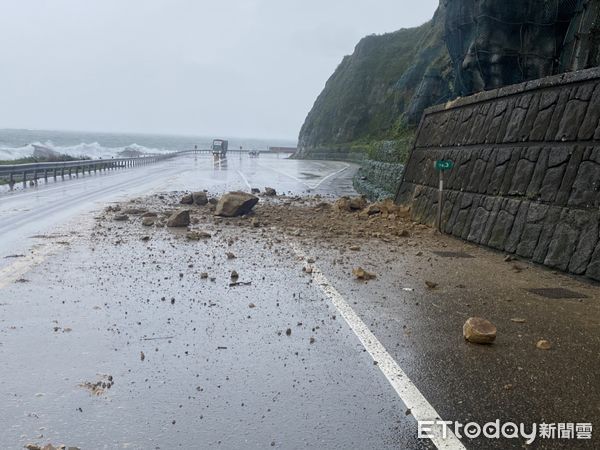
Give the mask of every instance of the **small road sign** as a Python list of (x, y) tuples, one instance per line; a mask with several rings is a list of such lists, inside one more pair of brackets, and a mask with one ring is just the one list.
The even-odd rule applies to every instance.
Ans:
[(434, 160), (434, 166), (435, 170), (439, 172), (439, 182), (438, 199), (437, 229), (442, 233), (442, 220), (443, 202), (444, 180), (444, 172), (451, 170), (454, 166), (454, 162), (451, 160)]
[(435, 160), (434, 165), (435, 169), (439, 171), (446, 171), (451, 170), (454, 166), (454, 162), (450, 160)]

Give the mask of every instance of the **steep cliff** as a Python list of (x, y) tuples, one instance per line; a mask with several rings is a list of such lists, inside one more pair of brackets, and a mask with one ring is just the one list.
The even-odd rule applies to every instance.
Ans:
[[(406, 153), (413, 130), (425, 108), (452, 98), (570, 71), (597, 66), (600, 62), (600, 0), (440, 0), (440, 5), (431, 21), (419, 27), (383, 35), (366, 37), (357, 45), (353, 54), (345, 57), (317, 99), (300, 132), (298, 157), (338, 157), (359, 160), (366, 155), (377, 160), (399, 162)], [(384, 154), (381, 159), (380, 149), (392, 142), (395, 155)]]
[(445, 8), (441, 5), (433, 19), (420, 27), (400, 30), (389, 34), (368, 36), (360, 41), (352, 55), (346, 56), (326, 84), (307, 117), (299, 135), (299, 157), (309, 156), (311, 151), (317, 149), (342, 147), (375, 141), (394, 140), (405, 133), (405, 123), (417, 123), (424, 107), (446, 100), (451, 92), (451, 62), (443, 40), (445, 15)]

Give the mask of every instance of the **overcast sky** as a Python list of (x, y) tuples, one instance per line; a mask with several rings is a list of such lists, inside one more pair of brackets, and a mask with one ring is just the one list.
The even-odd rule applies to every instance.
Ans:
[(0, 128), (16, 128), (140, 132), (295, 139), (306, 115), (326, 81), (346, 53), (350, 54), (360, 37), (418, 25), (430, 19), (439, 0), (222, 0), (0, 0)]

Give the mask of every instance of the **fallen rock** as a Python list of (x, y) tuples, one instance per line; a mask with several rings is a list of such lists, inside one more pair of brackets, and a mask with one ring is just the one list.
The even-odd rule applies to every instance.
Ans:
[(368, 206), (364, 212), (369, 216), (372, 216), (377, 214), (381, 214), (382, 210), (380, 204), (375, 203), (377, 204), (372, 204)]
[(238, 275), (237, 271), (233, 270), (231, 273), (230, 278), (235, 281), (236, 280), (239, 278), (239, 273)]
[(202, 206), (207, 205), (209, 201), (206, 192), (202, 191), (198, 192), (194, 192), (192, 195), (193, 203), (194, 204), (198, 206)]
[(251, 193), (254, 194), (258, 194), (260, 193), (260, 189), (256, 188), (251, 188)]
[(147, 227), (152, 226), (153, 226), (155, 222), (155, 218), (151, 217), (144, 217), (142, 221), (142, 225)]
[(186, 238), (189, 240), (198, 241), (202, 239), (208, 239), (212, 238), (212, 234), (202, 231), (191, 231), (186, 234)]
[(139, 215), (143, 214), (147, 212), (147, 209), (141, 208), (132, 207), (125, 209), (122, 214)]
[(466, 340), (472, 343), (481, 344), (491, 344), (496, 340), (497, 329), (492, 323), (485, 319), (478, 317), (470, 317), (465, 323), (463, 327), (463, 335)]
[(216, 216), (229, 217), (235, 217), (244, 215), (249, 213), (258, 202), (260, 200), (254, 195), (242, 192), (230, 192), (222, 196), (218, 202), (214, 213)]
[(116, 221), (128, 221), (129, 219), (129, 217), (127, 215), (123, 214), (117, 214), (119, 215), (115, 215), (113, 219)]
[(346, 211), (348, 212), (364, 210), (367, 206), (367, 202), (365, 198), (361, 196), (357, 197), (349, 197), (345, 196), (338, 199), (334, 204), (335, 208), (341, 211)]
[(432, 289), (432, 290), (437, 288), (438, 285), (439, 284), (434, 282), (426, 280), (425, 283), (428, 289)]
[(350, 200), (349, 205), (351, 210), (356, 211), (362, 210), (366, 208), (368, 204), (366, 199), (362, 196), (358, 196), (360, 197), (354, 197), (350, 198)]
[(227, 259), (235, 259), (236, 257), (236, 255), (234, 253), (230, 252), (226, 252)]
[(180, 210), (172, 214), (167, 221), (167, 227), (187, 227), (190, 223), (190, 210)]
[(193, 204), (193, 195), (191, 194), (187, 194), (183, 196), (180, 201), (180, 204), (184, 204), (189, 205)]
[(526, 323), (527, 322), (526, 319), (522, 318), (513, 318), (509, 320), (513, 321), (511, 322), (522, 324), (522, 323)]
[(371, 280), (376, 278), (376, 275), (367, 271), (360, 267), (353, 269), (353, 271), (352, 272), (356, 279), (363, 280)]
[(552, 344), (550, 341), (546, 340), (539, 340), (536, 344), (536, 348), (540, 350), (549, 350), (552, 348)]
[(277, 194), (276, 190), (273, 188), (269, 187), (265, 187), (265, 191), (264, 192), (266, 196), (276, 196)]
[(348, 197), (340, 197), (334, 204), (334, 206), (337, 210), (342, 211), (351, 211), (350, 204), (350, 198)]

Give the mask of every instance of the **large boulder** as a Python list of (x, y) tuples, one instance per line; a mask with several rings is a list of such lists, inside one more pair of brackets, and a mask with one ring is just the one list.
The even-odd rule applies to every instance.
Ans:
[(215, 213), (216, 216), (229, 217), (235, 217), (244, 215), (249, 213), (259, 200), (256, 196), (242, 192), (230, 192), (223, 195), (220, 199), (216, 206)]
[(173, 213), (169, 218), (167, 222), (167, 227), (187, 227), (190, 223), (190, 211), (186, 209), (180, 210)]

